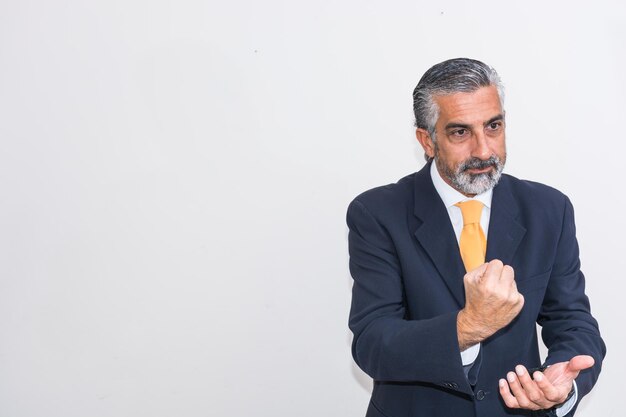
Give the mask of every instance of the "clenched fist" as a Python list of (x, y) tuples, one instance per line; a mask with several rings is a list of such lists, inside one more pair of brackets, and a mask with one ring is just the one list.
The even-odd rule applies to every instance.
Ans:
[(524, 303), (524, 296), (517, 291), (513, 269), (499, 260), (492, 260), (467, 273), (464, 278), (466, 305), (459, 313), (457, 319), (457, 327), (460, 349), (463, 350), (470, 346), (482, 341), (510, 323), (520, 312)]

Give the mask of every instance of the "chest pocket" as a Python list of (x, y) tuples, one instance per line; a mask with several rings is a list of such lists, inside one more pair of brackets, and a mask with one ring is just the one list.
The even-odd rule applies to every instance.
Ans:
[(550, 277), (551, 269), (539, 274), (528, 277), (516, 277), (516, 284), (519, 292), (525, 295), (539, 291), (543, 291), (547, 286)]

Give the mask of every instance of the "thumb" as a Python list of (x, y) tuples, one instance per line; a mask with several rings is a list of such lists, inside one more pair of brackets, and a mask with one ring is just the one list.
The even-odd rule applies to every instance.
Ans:
[(576, 373), (593, 366), (595, 362), (592, 356), (586, 355), (579, 355), (572, 358), (567, 365), (568, 371), (572, 372), (576, 372)]

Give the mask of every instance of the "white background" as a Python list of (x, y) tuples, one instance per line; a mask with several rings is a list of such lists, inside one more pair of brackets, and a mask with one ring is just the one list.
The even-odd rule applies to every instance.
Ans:
[(507, 87), (508, 173), (553, 185), (568, 194), (574, 203), (588, 292), (609, 351), (598, 386), (580, 406), (578, 416), (624, 416), (625, 339), (623, 330), (625, 253), (624, 128), (626, 9), (621, 1), (568, 2), (440, 1), (292, 1), (108, 0), (91, 1), (1, 0), (0, 11), (0, 417), (249, 416), (364, 416), (372, 382), (351, 362), (347, 321), (350, 299), (345, 210), (352, 198), (365, 189), (391, 182), (423, 166), (422, 152), (413, 137), (411, 92), (424, 70), (445, 59), (462, 56), (480, 59), (497, 68)]

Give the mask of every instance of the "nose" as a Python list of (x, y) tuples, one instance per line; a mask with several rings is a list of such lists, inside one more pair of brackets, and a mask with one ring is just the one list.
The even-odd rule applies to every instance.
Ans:
[(491, 155), (491, 151), (488, 145), (487, 138), (485, 134), (482, 131), (475, 134), (474, 141), (474, 145), (472, 151), (472, 156), (480, 159), (484, 160), (488, 159)]

